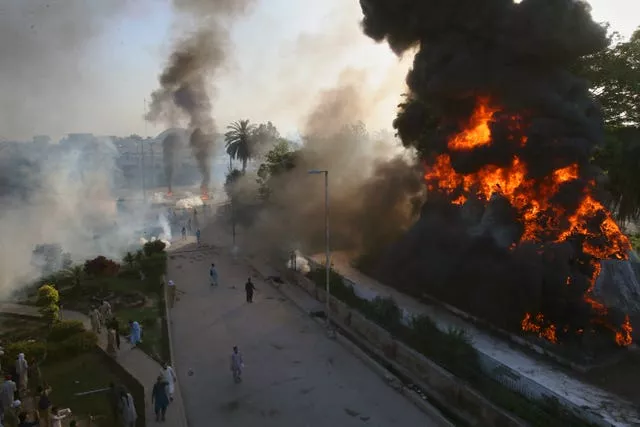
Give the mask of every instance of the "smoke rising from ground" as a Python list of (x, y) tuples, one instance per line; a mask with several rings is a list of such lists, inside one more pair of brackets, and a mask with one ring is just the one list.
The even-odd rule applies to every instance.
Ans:
[[(229, 54), (229, 25), (248, 8), (253, 0), (173, 0), (174, 7), (179, 16), (177, 26), (183, 33), (178, 39), (165, 67), (159, 78), (160, 88), (152, 93), (150, 110), (145, 118), (152, 122), (162, 122), (172, 127), (186, 119), (189, 127), (193, 132), (189, 141), (202, 176), (202, 189), (208, 188), (211, 173), (209, 165), (216, 131), (211, 99), (213, 80), (224, 66)], [(172, 157), (172, 149), (164, 152)]]
[[(411, 154), (405, 153), (397, 140), (385, 133), (370, 134), (359, 120), (366, 119), (370, 109), (376, 107), (372, 99), (377, 94), (366, 91), (366, 74), (355, 70), (348, 70), (343, 73), (337, 87), (319, 93), (315, 106), (309, 114), (303, 127), (303, 147), (294, 155), (295, 168), (271, 179), (269, 206), (262, 211), (252, 229), (261, 244), (282, 246), (287, 243), (292, 248), (310, 252), (324, 248), (324, 178), (320, 175), (308, 175), (308, 169), (329, 170), (330, 225), (333, 249), (358, 252), (365, 247), (387, 245), (413, 222), (423, 195), (422, 171)], [(250, 177), (238, 185), (246, 189)]]
[(144, 227), (145, 208), (140, 205), (127, 214), (116, 216), (116, 200), (112, 194), (114, 177), (119, 175), (114, 162), (118, 152), (109, 139), (99, 139), (93, 142), (83, 141), (81, 148), (64, 145), (20, 143), (3, 146), (0, 152), (0, 236), (0, 298), (6, 297), (11, 290), (38, 277), (41, 272), (38, 266), (32, 264), (32, 251), (40, 244), (59, 244), (62, 250), (71, 254), (73, 260), (80, 261), (99, 254), (119, 260), (130, 245), (135, 245)]

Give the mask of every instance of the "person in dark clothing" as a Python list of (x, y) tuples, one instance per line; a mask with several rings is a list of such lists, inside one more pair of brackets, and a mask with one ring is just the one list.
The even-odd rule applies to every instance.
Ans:
[(156, 382), (153, 387), (152, 392), (152, 398), (151, 398), (155, 413), (156, 417), (156, 421), (165, 421), (165, 417), (166, 411), (170, 401), (168, 391), (168, 383), (164, 380), (163, 376), (158, 376)]
[(112, 381), (109, 385), (108, 398), (110, 407), (114, 416), (114, 420), (119, 421), (121, 417), (121, 409), (120, 405), (121, 403), (120, 398), (122, 390), (122, 387), (118, 386), (117, 387)]
[(245, 285), (246, 296), (246, 300), (249, 304), (253, 302), (253, 294), (256, 289), (250, 277), (249, 276), (248, 280)]
[(38, 426), (40, 425), (40, 421), (36, 420), (37, 421), (27, 421), (27, 415), (29, 415), (25, 412), (21, 412), (18, 417), (19, 418), (19, 422), (18, 427), (31, 427)]

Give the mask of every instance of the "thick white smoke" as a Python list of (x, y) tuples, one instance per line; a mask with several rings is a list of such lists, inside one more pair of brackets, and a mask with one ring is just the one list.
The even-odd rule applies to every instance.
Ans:
[(40, 145), (29, 143), (4, 144), (0, 150), (0, 250), (0, 298), (6, 297), (11, 291), (39, 276), (42, 270), (32, 262), (33, 250), (40, 244), (57, 244), (77, 262), (100, 255), (119, 260), (128, 249), (138, 249), (140, 236), (153, 225), (165, 230), (163, 224), (158, 222), (158, 215), (152, 213), (150, 205), (129, 203), (129, 209), (120, 210), (114, 192), (114, 187), (120, 174), (115, 162), (118, 152), (109, 138), (90, 140), (74, 146), (65, 143)]

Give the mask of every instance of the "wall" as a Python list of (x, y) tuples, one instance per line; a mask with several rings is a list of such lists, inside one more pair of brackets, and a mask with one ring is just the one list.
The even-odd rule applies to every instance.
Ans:
[[(376, 354), (382, 354), (395, 370), (412, 379), (419, 387), (423, 389), (429, 398), (451, 414), (455, 414), (469, 424), (486, 427), (513, 427), (526, 425), (523, 422), (501, 410), (462, 381), (416, 351), (393, 338), (391, 334), (332, 296), (329, 302), (332, 321), (364, 341)], [(296, 273), (287, 278), (302, 288), (319, 301), (325, 302), (325, 291), (316, 287), (312, 281)]]

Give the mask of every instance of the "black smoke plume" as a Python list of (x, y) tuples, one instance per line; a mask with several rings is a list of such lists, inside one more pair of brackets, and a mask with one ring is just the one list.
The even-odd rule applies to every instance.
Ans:
[(162, 140), (163, 154), (163, 158), (166, 180), (167, 178), (167, 183), (168, 191), (171, 192), (172, 190), (173, 175), (175, 164), (176, 159), (175, 158), (176, 152), (179, 146), (180, 138), (176, 133), (170, 133)]
[(190, 129), (194, 131), (189, 142), (202, 176), (202, 189), (208, 186), (210, 178), (210, 159), (214, 138), (201, 135), (212, 135), (216, 132), (211, 99), (212, 81), (224, 65), (228, 56), (229, 39), (228, 26), (236, 16), (246, 10), (252, 0), (173, 0), (174, 9), (185, 20), (177, 23), (185, 29), (186, 36), (178, 40), (165, 68), (159, 78), (160, 88), (152, 93), (150, 110), (145, 119), (154, 122), (160, 121), (172, 126), (186, 118)]
[[(456, 173), (472, 174), (489, 165), (507, 169), (516, 156), (527, 165), (527, 178), (538, 183), (560, 168), (578, 165), (579, 177), (563, 186), (552, 202), (562, 213), (554, 216), (561, 225), (575, 211), (595, 174), (589, 163), (592, 151), (603, 139), (603, 125), (599, 109), (589, 94), (587, 83), (569, 72), (570, 68), (580, 56), (596, 52), (606, 46), (605, 30), (593, 22), (587, 2), (572, 0), (526, 0), (516, 3), (512, 0), (361, 0), (364, 32), (376, 41), (386, 41), (394, 52), (400, 55), (413, 48), (417, 49), (412, 68), (407, 77), (409, 93), (393, 124), (405, 145), (417, 148), (427, 167), (432, 167), (437, 156), (447, 154)], [(519, 242), (522, 229), (512, 207), (498, 196), (480, 203), (468, 202), (462, 209), (449, 203), (454, 198), (436, 189), (431, 193), (417, 224), (385, 257), (376, 274), (383, 280), (417, 294), (427, 291), (507, 328), (517, 329), (524, 312), (542, 312), (554, 322), (571, 331), (588, 328), (591, 308), (582, 299), (594, 270), (590, 257), (583, 253), (581, 235), (557, 244), (559, 234), (551, 229), (542, 241), (522, 242), (512, 251), (508, 247)], [(446, 142), (467, 123), (479, 98), (487, 96), (502, 109), (491, 126), (492, 143), (472, 151), (453, 151)], [(516, 115), (521, 116), (527, 144), (513, 143), (513, 122), (508, 119)], [(604, 218), (591, 218), (588, 230), (599, 235)]]

